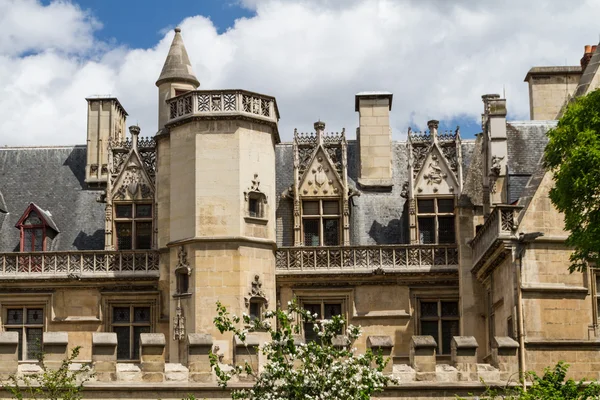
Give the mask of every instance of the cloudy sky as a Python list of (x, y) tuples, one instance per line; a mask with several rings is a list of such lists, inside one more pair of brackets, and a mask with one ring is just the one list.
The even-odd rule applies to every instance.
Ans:
[(354, 111), (354, 93), (367, 90), (386, 90), (394, 93), (392, 119), (394, 139), (403, 139), (409, 126), (417, 130), (425, 128), (427, 119), (439, 119), (443, 128), (454, 128), (458, 123), (465, 138), (478, 132), (482, 93), (506, 93), (510, 119), (529, 119), (526, 72), (533, 65), (578, 65), (585, 44), (596, 44), (599, 38), (600, 1), (528, 0), (489, 1), (485, 0), (185, 0), (82, 0), (78, 1), (0, 0), (0, 145), (85, 144), (86, 96), (108, 93), (118, 97), (129, 113), (128, 124), (140, 123), (144, 137), (156, 133), (157, 90), (155, 86), (176, 26), (181, 26), (183, 37), (202, 89), (242, 88), (276, 96), (281, 114), (280, 129), (282, 140), (290, 140), (294, 128), (308, 132), (317, 118), (327, 122), (327, 130), (337, 131), (344, 127), (353, 138), (358, 117)]

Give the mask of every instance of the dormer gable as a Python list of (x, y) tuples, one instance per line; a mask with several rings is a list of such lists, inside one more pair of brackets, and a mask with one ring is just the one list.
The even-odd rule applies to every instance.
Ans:
[(60, 231), (53, 220), (50, 212), (45, 210), (31, 202), (15, 225), (16, 228), (20, 229), (20, 251), (24, 252), (47, 251), (51, 246), (51, 241)]
[(343, 192), (343, 182), (336, 170), (333, 163), (322, 146), (318, 145), (314, 152), (312, 158), (302, 176), (298, 185), (299, 193), (300, 197), (340, 197)]

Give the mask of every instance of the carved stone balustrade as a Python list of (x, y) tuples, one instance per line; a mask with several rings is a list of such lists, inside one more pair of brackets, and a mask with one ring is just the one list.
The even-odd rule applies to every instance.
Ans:
[(378, 246), (359, 246), (287, 247), (279, 248), (276, 252), (276, 269), (278, 275), (286, 274), (305, 273), (358, 272), (419, 272), (453, 270), (458, 269), (458, 251), (456, 245), (380, 245)]
[(152, 277), (159, 278), (159, 255), (157, 251), (143, 250), (145, 251), (93, 251), (59, 252), (0, 253), (0, 280), (11, 279), (49, 279), (56, 278), (60, 279), (69, 278), (106, 278), (131, 276), (148, 278)]
[(209, 119), (223, 117), (227, 118), (234, 117), (247, 117), (255, 120), (257, 119), (269, 123), (276, 124), (279, 118), (279, 114), (274, 97), (264, 95), (243, 90), (197, 90), (195, 91), (190, 91), (167, 100), (169, 107), (169, 119), (168, 124), (176, 124), (178, 120), (183, 120), (189, 117), (205, 117)]
[(494, 261), (492, 255), (500, 246), (505, 241), (509, 241), (516, 238), (516, 226), (517, 214), (522, 208), (521, 206), (501, 205), (497, 205), (492, 209), (490, 214), (471, 242), (470, 245), (473, 250), (473, 272), (478, 272), (487, 261)]

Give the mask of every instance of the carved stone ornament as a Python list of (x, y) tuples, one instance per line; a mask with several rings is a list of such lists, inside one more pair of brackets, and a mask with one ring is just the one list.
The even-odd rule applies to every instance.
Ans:
[(428, 166), (429, 170), (427, 174), (423, 175), (429, 185), (440, 184), (447, 176), (447, 174), (443, 173), (436, 155), (434, 154), (431, 161)]
[(409, 182), (407, 181), (405, 181), (402, 186), (400, 196), (404, 198), (408, 198), (409, 194)]
[(492, 156), (491, 161), (492, 166), (491, 164), (490, 172), (492, 175), (499, 176), (501, 171), (501, 163), (504, 158), (505, 157)]
[(268, 300), (265, 293), (262, 288), (262, 283), (259, 275), (255, 275), (252, 283), (251, 284), (251, 289), (248, 293), (248, 295), (244, 298), (246, 307), (250, 307), (250, 301), (253, 299), (259, 299), (263, 301), (265, 308), (268, 308)]
[(174, 323), (173, 330), (173, 336), (175, 341), (180, 341), (185, 339), (185, 318), (182, 307), (181, 308), (181, 303), (180, 299), (178, 299), (173, 322)]
[(191, 268), (188, 261), (187, 256), (187, 251), (186, 251), (184, 246), (180, 246), (177, 253), (178, 259), (175, 269), (176, 272), (183, 270), (189, 275), (191, 275)]
[(254, 173), (254, 179), (251, 180), (251, 185), (244, 193), (244, 197), (245, 201), (248, 201), (251, 193), (255, 193), (259, 194), (265, 204), (267, 204), (267, 196), (259, 189), (260, 181), (258, 178), (258, 174)]
[(307, 184), (303, 186), (302, 193), (305, 195), (316, 195), (320, 194), (327, 195), (338, 195), (340, 192), (339, 188), (335, 185), (332, 171), (329, 169), (329, 164), (321, 154), (316, 159), (312, 166), (305, 182)]

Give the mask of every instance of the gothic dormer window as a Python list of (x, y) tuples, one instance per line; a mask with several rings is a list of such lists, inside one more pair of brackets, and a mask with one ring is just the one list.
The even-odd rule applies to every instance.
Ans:
[(50, 213), (31, 203), (26, 210), (15, 226), (20, 229), (20, 252), (31, 252), (46, 251), (50, 246), (52, 238), (59, 232), (54, 222)]
[(295, 132), (293, 145), (294, 157), (294, 183), (290, 189), (286, 191), (286, 196), (294, 200), (294, 243), (298, 246), (328, 246), (349, 245), (349, 198), (351, 190), (347, 180), (347, 146), (344, 130), (340, 133), (325, 133), (325, 122), (319, 121), (314, 124), (315, 133), (306, 134)]

